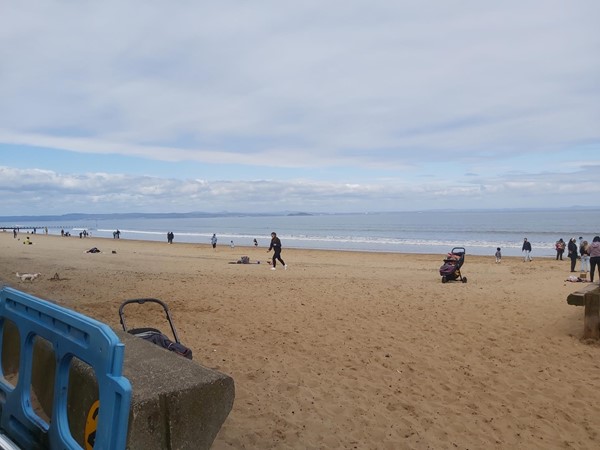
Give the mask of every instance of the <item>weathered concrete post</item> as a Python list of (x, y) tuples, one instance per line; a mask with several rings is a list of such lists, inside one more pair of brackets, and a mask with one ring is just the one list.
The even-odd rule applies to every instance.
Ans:
[(585, 311), (584, 320), (584, 339), (600, 339), (600, 289), (595, 289), (585, 293), (584, 296)]

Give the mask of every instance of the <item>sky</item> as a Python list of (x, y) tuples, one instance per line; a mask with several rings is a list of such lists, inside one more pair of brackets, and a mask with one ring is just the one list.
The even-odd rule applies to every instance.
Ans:
[(426, 1), (346, 0), (288, 2), (279, 0), (245, 1), (72, 0), (0, 2), (0, 215), (142, 212), (275, 212), (279, 211), (352, 212), (445, 209), (584, 207), (600, 206), (600, 2), (593, 0)]

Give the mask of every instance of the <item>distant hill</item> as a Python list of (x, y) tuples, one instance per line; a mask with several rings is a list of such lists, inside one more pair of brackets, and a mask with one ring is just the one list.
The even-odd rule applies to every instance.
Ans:
[[(21, 222), (38, 222), (42, 223), (51, 222), (60, 222), (89, 220), (107, 220), (155, 218), (169, 219), (188, 218), (244, 217), (265, 217), (288, 216), (311, 216), (334, 215), (371, 214), (380, 214), (401, 213), (402, 211), (388, 212), (382, 212), (372, 211), (368, 212), (322, 213), (295, 211), (285, 211), (265, 213), (261, 212), (255, 213), (231, 212), (227, 211), (215, 212), (197, 212), (175, 213), (176, 212), (165, 213), (140, 213), (136, 212), (126, 213), (108, 213), (102, 214), (76, 213), (72, 213), (60, 215), (34, 215), (0, 216), (0, 227), (5, 226), (9, 226), (14, 223)], [(571, 207), (549, 208), (530, 208), (526, 209), (520, 208), (488, 209), (448, 209), (426, 210), (422, 211), (458, 212), (465, 211), (475, 212), (496, 211), (533, 211), (598, 210), (598, 207), (569, 206)]]

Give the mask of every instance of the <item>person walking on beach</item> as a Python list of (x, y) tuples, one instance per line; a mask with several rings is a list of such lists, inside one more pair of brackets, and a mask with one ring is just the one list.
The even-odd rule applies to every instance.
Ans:
[(585, 240), (583, 240), (579, 249), (581, 262), (580, 267), (580, 273), (588, 273), (590, 269), (589, 243)]
[(565, 248), (565, 244), (564, 240), (561, 238), (556, 242), (555, 247), (557, 253), (556, 256), (556, 260), (563, 260), (563, 255)]
[(590, 281), (593, 282), (594, 280), (594, 272), (598, 266), (598, 273), (600, 278), (600, 236), (595, 236), (592, 243), (589, 247), (590, 261)]
[(502, 248), (498, 247), (495, 253), (496, 263), (500, 263), (501, 261), (502, 256), (501, 255), (501, 249)]
[(217, 239), (216, 234), (213, 234), (212, 238), (211, 239), (211, 243), (212, 247), (216, 252)]
[(267, 252), (274, 251), (272, 259), (272, 265), (271, 270), (276, 270), (276, 261), (279, 260), (284, 267), (284, 270), (287, 270), (287, 266), (281, 258), (281, 242), (274, 231), (271, 234), (271, 241), (270, 246)]
[(575, 272), (575, 267), (578, 255), (577, 248), (576, 240), (577, 239), (573, 238), (569, 241), (567, 248), (568, 252), (568, 256), (571, 260), (571, 272)]
[(169, 244), (172, 244), (173, 242), (174, 237), (174, 233), (170, 231), (167, 234), (167, 239)]
[(532, 248), (531, 243), (526, 239), (528, 238), (524, 238), (524, 241), (522, 247), (522, 252), (525, 252), (524, 262), (531, 262), (532, 260), (530, 254), (532, 250)]

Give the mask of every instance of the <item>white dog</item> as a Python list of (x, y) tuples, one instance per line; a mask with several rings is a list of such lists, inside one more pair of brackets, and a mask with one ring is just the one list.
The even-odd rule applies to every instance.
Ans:
[(40, 274), (41, 273), (31, 273), (19, 274), (17, 271), (16, 276), (18, 277), (22, 280), (20, 281), (29, 281), (33, 282)]

